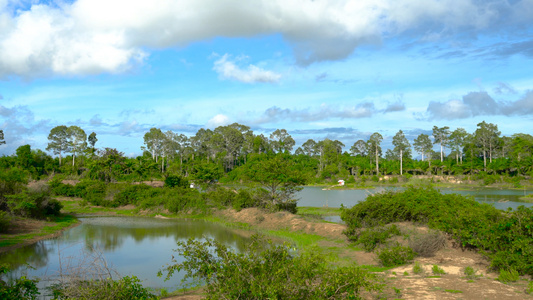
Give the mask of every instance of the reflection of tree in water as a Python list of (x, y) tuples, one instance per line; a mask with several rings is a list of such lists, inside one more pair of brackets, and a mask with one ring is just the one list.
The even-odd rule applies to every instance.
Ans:
[[(155, 241), (160, 238), (174, 238), (176, 241), (191, 238), (199, 239), (205, 236), (211, 237), (227, 245), (235, 248), (240, 251), (248, 239), (221, 225), (199, 220), (175, 219), (171, 220), (147, 218), (111, 217), (103, 218), (90, 218), (82, 219), (82, 226), (74, 233), (81, 240), (85, 241), (85, 248), (89, 250), (95, 248), (99, 248), (105, 251), (113, 251), (122, 246), (125, 240), (132, 239), (136, 242), (140, 243), (147, 239), (151, 241)], [(75, 235), (70, 237), (76, 239)]]
[(5, 263), (9, 265), (10, 269), (15, 271), (8, 274), (8, 278), (12, 278), (20, 277), (21, 273), (24, 273), (26, 266), (33, 268), (39, 268), (44, 267), (49, 263), (48, 255), (54, 250), (54, 246), (50, 243), (43, 240), (31, 245), (25, 246), (18, 249), (0, 254), (0, 263)]

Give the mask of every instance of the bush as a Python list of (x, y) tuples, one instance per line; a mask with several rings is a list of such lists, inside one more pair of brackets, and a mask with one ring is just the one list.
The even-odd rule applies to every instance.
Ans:
[(232, 206), (237, 211), (239, 211), (244, 208), (255, 207), (259, 205), (259, 203), (248, 190), (244, 189), (241, 189), (236, 196)]
[(437, 265), (433, 265), (432, 269), (432, 273), (436, 275), (441, 275), (446, 274), (444, 270)]
[(94, 280), (72, 281), (67, 284), (51, 286), (54, 298), (59, 300), (63, 299), (110, 300), (131, 300), (159, 299), (156, 295), (152, 294), (149, 290), (143, 287), (140, 280), (135, 276), (126, 276), (116, 280), (109, 278), (101, 280)]
[(145, 184), (140, 184), (136, 185), (129, 185), (123, 190), (115, 194), (113, 198), (113, 202), (112, 206), (116, 207), (130, 204), (137, 205), (144, 197), (150, 196), (148, 192), (155, 188), (153, 188)]
[(439, 231), (433, 230), (428, 231), (430, 232), (420, 234), (416, 234), (410, 237), (409, 242), (409, 246), (419, 255), (425, 257), (429, 257), (434, 256), (435, 252), (445, 247), (446, 243), (446, 237)]
[(465, 274), (466, 278), (472, 280), (477, 278), (479, 276), (475, 274), (478, 272), (472, 267), (468, 266), (464, 269), (463, 273)]
[(371, 291), (380, 291), (383, 286), (377, 283), (375, 275), (357, 266), (330, 268), (323, 258), (316, 251), (296, 254), (285, 245), (277, 245), (254, 236), (251, 243), (241, 252), (237, 253), (213, 239), (208, 239), (201, 241), (190, 239), (186, 242), (178, 242), (178, 249), (179, 257), (183, 256), (185, 260), (180, 262), (173, 258), (172, 263), (158, 274), (162, 276), (165, 271), (167, 280), (172, 276), (174, 272), (182, 270), (186, 272), (183, 282), (190, 279), (195, 279), (206, 284), (206, 291), (207, 299), (353, 299), (360, 299), (362, 290)]
[(175, 187), (189, 188), (189, 181), (186, 179), (178, 175), (169, 175), (165, 178), (164, 185), (166, 187), (171, 187), (169, 188)]
[(385, 243), (387, 239), (388, 239), (393, 235), (398, 235), (401, 233), (395, 224), (391, 226), (387, 227), (380, 226), (382, 227), (369, 228), (360, 232), (358, 236), (353, 236), (349, 238), (359, 244), (363, 245), (364, 251), (370, 252), (374, 250), (378, 246)]
[(408, 247), (402, 246), (397, 242), (394, 246), (381, 249), (377, 252), (378, 258), (381, 264), (386, 267), (389, 267), (401, 265), (411, 262), (415, 258), (416, 254), (412, 249)]
[(0, 233), (2, 233), (7, 232), (7, 231), (9, 228), (11, 219), (7, 212), (3, 211), (0, 210)]
[(33, 280), (29, 279), (24, 276), (15, 279), (11, 282), (7, 282), (3, 280), (2, 276), (10, 271), (9, 270), (8, 266), (3, 263), (0, 267), (0, 299), (18, 299), (22, 300), (27, 299), (35, 299), (40, 294), (37, 287), (38, 280)]
[(417, 261), (414, 265), (412, 270), (414, 274), (418, 274), (419, 275), (424, 273), (425, 272), (423, 267), (421, 263)]
[(519, 274), (517, 271), (511, 268), (512, 269), (504, 270), (506, 269), (501, 269), (499, 275), (496, 279), (497, 280), (503, 282), (503, 283), (514, 282), (518, 281), (520, 279)]
[(63, 205), (58, 201), (50, 198), (49, 192), (46, 191), (42, 192), (23, 191), (22, 193), (6, 196), (8, 211), (13, 215), (34, 218), (43, 218), (47, 216), (58, 216)]

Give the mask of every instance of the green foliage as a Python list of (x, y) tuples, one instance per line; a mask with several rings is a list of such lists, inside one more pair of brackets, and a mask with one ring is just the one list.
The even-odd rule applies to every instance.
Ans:
[(171, 187), (169, 188), (175, 187), (179, 187), (186, 188), (190, 186), (189, 181), (181, 176), (177, 175), (168, 175), (165, 179), (165, 184), (164, 182), (165, 187)]
[(374, 227), (363, 230), (356, 236), (352, 236), (348, 239), (362, 245), (365, 251), (370, 252), (374, 250), (378, 246), (385, 243), (391, 236), (396, 235), (400, 235), (400, 232), (396, 225), (386, 227), (382, 226), (378, 227)]
[(378, 258), (380, 262), (383, 266), (388, 267), (396, 266), (405, 264), (412, 261), (415, 258), (416, 254), (411, 248), (403, 246), (396, 242), (393, 246), (387, 247), (377, 251)]
[(81, 280), (79, 281), (73, 280), (66, 284), (59, 284), (53, 285), (51, 289), (54, 297), (54, 299), (60, 300), (64, 299), (109, 300), (129, 300), (160, 299), (156, 295), (152, 294), (149, 290), (143, 287), (140, 280), (135, 276), (125, 276), (118, 280), (114, 280), (110, 278), (103, 280)]
[(466, 266), (463, 272), (465, 275), (467, 279), (471, 279), (472, 280), (477, 278), (479, 276), (475, 274), (478, 272), (472, 267), (470, 266)]
[(518, 281), (520, 279), (519, 274), (517, 271), (511, 268), (507, 270), (505, 269), (501, 269), (499, 275), (496, 279), (497, 280), (503, 282), (503, 283), (514, 282)]
[(115, 194), (113, 198), (113, 202), (112, 206), (116, 207), (120, 206), (124, 206), (130, 204), (136, 205), (143, 199), (147, 197), (151, 197), (155, 192), (153, 188), (145, 184), (134, 184), (126, 186), (126, 188), (119, 192)]
[[(496, 270), (513, 268), (521, 274), (528, 274), (533, 275), (533, 214), (533, 208), (526, 208), (522, 206), (513, 211), (504, 212), (486, 204), (481, 204), (472, 199), (454, 194), (441, 195), (439, 191), (429, 187), (411, 187), (402, 192), (395, 192), (389, 191), (367, 197), (366, 201), (361, 202), (349, 209), (342, 209), (341, 218), (347, 223), (346, 235), (352, 239), (357, 236), (359, 229), (364, 226), (372, 226), (382, 223), (409, 221), (427, 223), (429, 227), (449, 233), (463, 247), (480, 249), (491, 261), (491, 267)], [(439, 241), (430, 237), (429, 241)]]
[(424, 273), (424, 269), (421, 263), (417, 261), (416, 261), (414, 265), (412, 270), (414, 274), (418, 274), (419, 275)]
[(60, 202), (54, 199), (50, 198), (50, 194), (48, 190), (40, 191), (31, 191), (25, 190), (20, 193), (12, 195), (5, 195), (7, 210), (13, 215), (41, 219), (47, 216), (58, 216), (62, 206)]
[(9, 273), (9, 267), (3, 263), (0, 267), (0, 299), (15, 299), (19, 300), (32, 299), (37, 299), (37, 296), (40, 294), (37, 287), (38, 280), (29, 279), (25, 276), (21, 276), (20, 278), (17, 278), (10, 282), (7, 282), (2, 278), (4, 274)]
[(9, 228), (11, 220), (11, 219), (8, 213), (0, 210), (0, 233), (2, 233), (6, 232)]
[(442, 268), (437, 265), (433, 265), (432, 269), (432, 273), (436, 275), (442, 275), (446, 274), (444, 270)]
[(177, 271), (186, 271), (184, 281), (190, 278), (205, 282), (207, 299), (346, 299), (361, 299), (361, 291), (380, 291), (381, 285), (376, 282), (375, 275), (357, 266), (331, 268), (316, 251), (296, 254), (285, 245), (276, 245), (254, 236), (251, 242), (242, 253), (236, 253), (227, 247), (212, 239), (201, 241), (191, 239), (186, 242), (179, 242), (177, 252), (186, 259), (180, 263), (175, 260), (159, 274), (165, 271), (167, 280)]
[(525, 292), (527, 293), (525, 294), (531, 294), (529, 295), (533, 294), (533, 281), (529, 281)]

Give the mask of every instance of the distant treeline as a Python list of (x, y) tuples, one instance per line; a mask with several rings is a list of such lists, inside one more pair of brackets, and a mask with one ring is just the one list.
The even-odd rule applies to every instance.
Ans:
[[(306, 176), (309, 183), (341, 179), (350, 180), (364, 180), (375, 176), (390, 175), (475, 175), (479, 176), (504, 175), (517, 178), (532, 175), (533, 136), (522, 133), (503, 137), (495, 124), (480, 122), (472, 134), (461, 128), (451, 131), (449, 127), (434, 127), (432, 136), (421, 134), (411, 142), (400, 129), (393, 138), (393, 148), (383, 152), (381, 147), (382, 135), (377, 132), (372, 134), (368, 140), (358, 140), (350, 147), (350, 151), (342, 151), (346, 146), (341, 141), (326, 139), (317, 141), (310, 139), (295, 149), (295, 141), (285, 129), (278, 129), (268, 136), (254, 134), (250, 127), (236, 123), (214, 129), (201, 129), (193, 136), (189, 137), (179, 133), (153, 128), (144, 135), (144, 145), (140, 145), (145, 154), (134, 158), (129, 158), (115, 148), (97, 149), (97, 134), (93, 131), (89, 136), (78, 126), (58, 126), (50, 130), (47, 150), (57, 158), (39, 149), (31, 149), (30, 145), (19, 146), (15, 155), (0, 157), (0, 169), (21, 168), (33, 179), (60, 173), (109, 182), (118, 181), (138, 181), (163, 178), (170, 174), (177, 175), (203, 182), (223, 181), (232, 182), (243, 180), (244, 167), (248, 161), (262, 157), (270, 157), (282, 153), (289, 158), (300, 173)], [(423, 160), (412, 160), (413, 150), (421, 155)], [(433, 150), (434, 144), (440, 148), (439, 153)]]

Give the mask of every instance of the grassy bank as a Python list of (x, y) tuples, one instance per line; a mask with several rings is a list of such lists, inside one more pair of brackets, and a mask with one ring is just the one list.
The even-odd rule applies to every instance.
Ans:
[(22, 224), (29, 224), (32, 226), (25, 226), (23, 230), (19, 230), (12, 233), (8, 233), (0, 235), (0, 252), (2, 252), (24, 245), (30, 244), (36, 242), (41, 239), (52, 237), (60, 233), (64, 230), (73, 226), (76, 226), (79, 222), (74, 216), (65, 214), (57, 217), (53, 217), (48, 221), (38, 221), (30, 219), (21, 218), (17, 218), (12, 221), (16, 224)]

